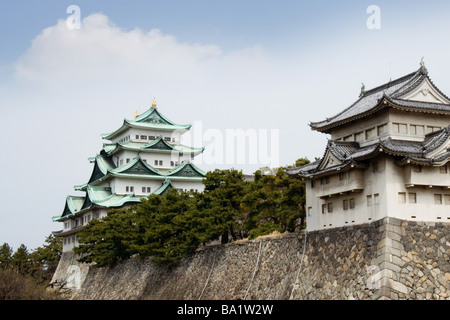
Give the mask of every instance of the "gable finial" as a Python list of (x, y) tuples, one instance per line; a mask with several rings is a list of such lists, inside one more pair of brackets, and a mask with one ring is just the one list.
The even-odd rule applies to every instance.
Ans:
[(153, 98), (152, 107), (156, 107), (157, 103), (156, 104), (156, 100), (157, 99)]
[(365, 87), (364, 83), (362, 83), (360, 95), (360, 97), (364, 95), (365, 93)]
[(139, 115), (138, 110), (136, 110), (135, 113), (135, 117), (136, 119)]
[(426, 66), (425, 68), (424, 58), (423, 56), (420, 62), (420, 69), (419, 69), (421, 74), (427, 75), (428, 73)]

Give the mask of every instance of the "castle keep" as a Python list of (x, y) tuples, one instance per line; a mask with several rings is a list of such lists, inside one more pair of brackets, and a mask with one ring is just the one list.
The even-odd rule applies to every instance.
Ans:
[(180, 144), (180, 137), (190, 129), (191, 125), (182, 125), (176, 124), (164, 116), (157, 108), (154, 100), (152, 106), (141, 115), (136, 114), (133, 120), (125, 119), (120, 127), (111, 133), (103, 134), (102, 138), (107, 140), (99, 154), (89, 159), (93, 166), (93, 171), (87, 183), (75, 186), (75, 190), (85, 194), (81, 196), (67, 196), (63, 213), (52, 220), (63, 223), (63, 230), (54, 232), (54, 236), (63, 237), (63, 252), (70, 251), (78, 244), (77, 235), (90, 220), (101, 218), (107, 215), (110, 209), (139, 203), (142, 197), (147, 197), (151, 194), (164, 194), (170, 188), (175, 188), (181, 191), (195, 190), (202, 191), (204, 187), (202, 182), (205, 173), (191, 162), (194, 157), (203, 152), (204, 148), (194, 148)]

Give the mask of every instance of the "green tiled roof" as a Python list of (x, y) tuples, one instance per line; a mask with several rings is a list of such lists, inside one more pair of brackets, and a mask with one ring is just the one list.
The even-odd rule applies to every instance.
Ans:
[(128, 163), (117, 168), (108, 171), (113, 175), (139, 175), (162, 176), (157, 169), (146, 163), (146, 161), (143, 161), (139, 155)]
[(167, 176), (172, 177), (204, 177), (206, 173), (190, 162), (190, 161), (186, 160), (181, 164), (177, 167), (173, 169), (168, 172)]
[(80, 197), (68, 196), (66, 199), (66, 204), (63, 213), (59, 216), (53, 217), (53, 221), (61, 221), (61, 219), (67, 218), (89, 209), (93, 206), (112, 208), (119, 208), (128, 203), (140, 203), (142, 197), (137, 196), (133, 194), (119, 195), (112, 193), (110, 187), (101, 187), (88, 185), (86, 191), (86, 197)]
[(172, 184), (170, 179), (166, 178), (162, 185), (156, 190), (155, 189), (154, 194), (159, 195), (164, 195), (170, 188), (174, 188)]
[(152, 107), (142, 114), (137, 117), (133, 120), (124, 119), (122, 126), (118, 129), (110, 133), (102, 134), (102, 138), (110, 140), (117, 136), (123, 132), (128, 128), (132, 127), (136, 128), (149, 129), (169, 131), (180, 130), (189, 130), (191, 126), (190, 124), (184, 125), (175, 124), (164, 116), (158, 111), (156, 107)]
[(103, 149), (106, 154), (111, 155), (121, 150), (126, 150), (150, 152), (167, 152), (184, 153), (189, 154), (191, 153), (198, 154), (204, 151), (204, 148), (196, 148), (183, 145), (179, 144), (172, 144), (164, 140), (163, 136), (159, 136), (158, 138), (148, 143), (142, 144), (144, 143), (130, 141), (113, 143), (114, 144), (104, 144)]

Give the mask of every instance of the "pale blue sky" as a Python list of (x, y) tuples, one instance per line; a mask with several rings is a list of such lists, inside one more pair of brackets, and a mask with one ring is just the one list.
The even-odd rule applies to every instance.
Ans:
[[(228, 129), (279, 130), (279, 165), (289, 165), (303, 155), (311, 159), (322, 156), (328, 136), (309, 130), (308, 121), (318, 121), (337, 113), (357, 100), (362, 81), (368, 89), (416, 70), (422, 57), (435, 84), (445, 93), (450, 94), (449, 36), (450, 24), (450, 3), (445, 1), (255, 1), (216, 0), (140, 1), (101, 1), (23, 0), (0, 2), (0, 120), (2, 145), (6, 156), (0, 157), (0, 167), (4, 169), (0, 191), (0, 244), (6, 242), (16, 248), (23, 242), (30, 249), (42, 245), (47, 235), (61, 227), (50, 219), (62, 212), (66, 195), (74, 194), (72, 186), (86, 182), (93, 169), (87, 159), (100, 151), (102, 142), (99, 134), (115, 130), (124, 118), (132, 118), (136, 109), (143, 113), (155, 96), (161, 112), (177, 123), (201, 123), (202, 129), (223, 132)], [(74, 4), (81, 8), (81, 30), (68, 30), (64, 23), (67, 7)], [(381, 11), (381, 30), (370, 30), (365, 23), (370, 15), (366, 11), (370, 5), (378, 5)], [(252, 173), (259, 165), (201, 165), (204, 170), (233, 167)]]

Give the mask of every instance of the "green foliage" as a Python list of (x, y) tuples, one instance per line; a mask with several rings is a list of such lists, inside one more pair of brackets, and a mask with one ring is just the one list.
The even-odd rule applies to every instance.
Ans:
[(222, 231), (223, 238), (227, 239), (230, 233), (233, 240), (246, 237), (248, 233), (244, 226), (246, 219), (246, 213), (241, 210), (241, 205), (243, 198), (248, 191), (250, 183), (244, 180), (244, 176), (242, 171), (232, 170), (217, 170), (207, 173), (204, 181), (205, 187), (204, 194), (209, 200), (209, 205), (206, 209), (213, 212), (214, 220), (217, 229)]
[(260, 171), (255, 172), (255, 181), (246, 195), (243, 200), (243, 207), (248, 213), (247, 227), (250, 231), (250, 238), (254, 238), (258, 236), (270, 233), (274, 231), (283, 232), (293, 232), (304, 224), (305, 211), (304, 208), (305, 199), (304, 182), (298, 179), (290, 177), (284, 172), (284, 168), (279, 168), (276, 175), (261, 175)]
[(12, 257), (13, 251), (11, 247), (6, 243), (4, 243), (0, 248), (0, 269), (6, 269), (12, 267)]
[(101, 266), (113, 264), (121, 260), (128, 259), (132, 254), (129, 244), (136, 232), (136, 227), (134, 224), (134, 215), (131, 207), (127, 209), (112, 210), (111, 214), (101, 219), (95, 219), (89, 222), (85, 229), (78, 234), (79, 241), (82, 245), (74, 248), (74, 252), (82, 255), (81, 262), (89, 263), (94, 262)]
[(49, 284), (61, 256), (62, 244), (62, 239), (49, 235), (46, 240), (44, 246), (30, 252), (24, 244), (20, 245), (15, 252), (6, 242), (0, 248), (0, 300), (15, 299), (13, 300), (26, 299), (40, 299), (53, 299), (57, 298), (56, 293), (51, 293), (46, 290), (46, 286)]
[[(180, 258), (194, 252), (200, 246), (221, 238), (223, 243), (228, 241), (229, 234), (234, 241), (248, 237), (253, 238), (276, 231), (283, 232), (292, 232), (304, 225), (304, 212), (305, 195), (303, 182), (287, 175), (282, 167), (274, 174), (262, 174), (259, 170), (255, 174), (255, 181), (246, 181), (242, 172), (235, 170), (215, 170), (206, 174), (204, 181), (205, 188), (203, 193), (180, 193), (173, 188), (164, 195), (152, 195), (142, 200), (140, 204), (121, 209), (111, 210), (108, 216), (98, 220), (92, 220), (78, 236), (79, 246), (73, 250), (82, 256), (81, 262), (94, 262), (98, 266), (110, 265), (133, 256), (148, 257), (158, 265), (174, 266)], [(298, 159), (295, 165), (308, 163), (308, 159)]]

